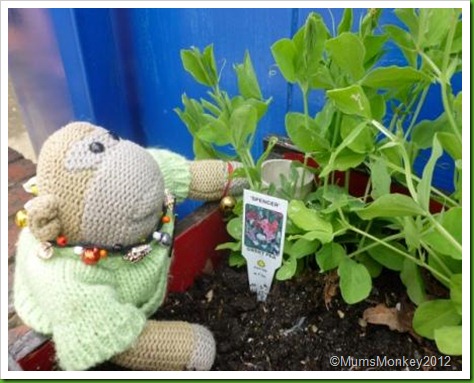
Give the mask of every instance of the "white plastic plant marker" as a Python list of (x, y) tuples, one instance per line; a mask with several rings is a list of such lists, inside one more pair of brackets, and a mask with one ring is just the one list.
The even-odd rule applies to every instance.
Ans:
[(281, 199), (248, 190), (244, 190), (243, 199), (244, 206), (243, 219), (242, 242), (242, 254), (247, 262), (250, 291), (257, 293), (257, 301), (265, 301), (269, 292), (275, 272), (281, 265), (282, 261), (288, 203), (286, 200)]

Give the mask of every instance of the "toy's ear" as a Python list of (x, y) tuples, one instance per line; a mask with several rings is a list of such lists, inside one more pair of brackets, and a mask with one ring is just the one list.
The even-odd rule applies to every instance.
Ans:
[(57, 238), (57, 236), (61, 234), (61, 223), (59, 217), (59, 199), (54, 195), (48, 194), (39, 196), (29, 201), (27, 205), (28, 219), (28, 225), (33, 235), (41, 242), (53, 240)]

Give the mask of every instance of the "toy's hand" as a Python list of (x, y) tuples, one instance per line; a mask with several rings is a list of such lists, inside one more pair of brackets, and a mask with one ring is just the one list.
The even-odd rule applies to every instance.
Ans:
[(215, 341), (211, 332), (202, 326), (185, 322), (161, 322), (149, 320), (139, 338), (129, 350), (115, 356), (112, 361), (124, 367), (137, 370), (210, 370), (214, 361), (216, 351), (215, 348)]
[(247, 181), (243, 178), (229, 178), (229, 175), (236, 169), (242, 166), (239, 162), (227, 162), (219, 160), (199, 160), (190, 163), (191, 180), (189, 198), (208, 201), (217, 200), (226, 195), (236, 195), (241, 194), (243, 189), (247, 186)]

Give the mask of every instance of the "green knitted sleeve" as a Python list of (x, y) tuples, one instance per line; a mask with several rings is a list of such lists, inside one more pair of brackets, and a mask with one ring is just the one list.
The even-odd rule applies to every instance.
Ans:
[(189, 162), (186, 158), (176, 153), (167, 150), (154, 148), (148, 148), (147, 150), (159, 165), (164, 177), (165, 185), (176, 197), (178, 202), (187, 198), (189, 192), (189, 188), (191, 180), (191, 176)]

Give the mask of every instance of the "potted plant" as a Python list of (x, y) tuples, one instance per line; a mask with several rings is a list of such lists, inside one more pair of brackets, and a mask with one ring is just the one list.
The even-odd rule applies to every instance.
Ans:
[[(352, 32), (352, 9), (346, 9), (335, 34), (331, 35), (321, 16), (314, 13), (310, 14), (304, 26), (290, 39), (281, 39), (272, 45), (272, 53), (281, 72), (287, 81), (299, 87), (303, 96), (303, 113), (289, 112), (285, 120), (287, 133), (297, 148), (305, 154), (302, 158), (305, 167), (310, 159), (317, 163), (318, 190), (303, 199), (292, 199), (289, 203), (285, 259), (275, 278), (281, 280), (292, 278), (310, 257), (314, 257), (322, 273), (336, 269), (342, 298), (351, 304), (367, 299), (372, 289), (372, 282), (384, 267), (398, 272), (410, 299), (417, 306), (412, 323), (416, 333), (434, 341), (441, 352), (453, 355), (461, 355), (462, 261), (461, 228), (462, 203), (461, 186), (461, 107), (462, 93), (452, 94), (451, 77), (461, 69), (461, 26), (460, 11), (453, 9), (397, 9), (395, 13), (407, 30), (394, 25), (385, 25), (382, 34), (375, 33), (381, 10), (371, 9), (363, 19), (357, 32)], [(454, 192), (449, 195), (435, 188), (432, 181), (436, 162), (445, 151), (454, 159)], [(439, 84), (444, 111), (436, 120), (417, 121), (431, 84)], [(238, 216), (228, 223), (228, 232), (238, 241), (220, 245), (220, 249), (231, 249), (230, 264), (240, 265), (245, 262), (240, 253), (241, 212), (238, 207), (234, 210)], [(389, 41), (396, 45), (409, 63), (405, 66), (378, 66), (384, 52), (383, 45)], [(361, 168), (368, 174), (364, 192), (358, 196), (349, 194), (351, 177)], [(315, 116), (309, 112), (308, 95), (315, 89), (324, 91), (326, 102)], [(445, 297), (436, 300), (428, 296), (425, 284), (427, 278), (437, 280), (447, 291)], [(431, 153), (421, 175), (412, 170), (418, 152), (431, 148)], [(391, 118), (387, 120), (387, 107), (394, 109)], [(433, 210), (433, 201), (439, 202), (438, 210)]]

